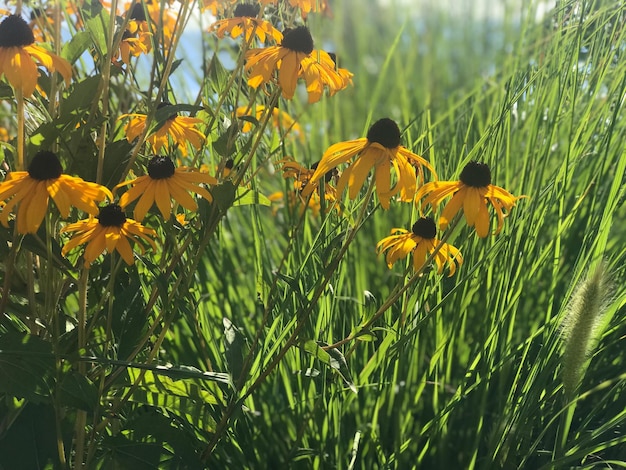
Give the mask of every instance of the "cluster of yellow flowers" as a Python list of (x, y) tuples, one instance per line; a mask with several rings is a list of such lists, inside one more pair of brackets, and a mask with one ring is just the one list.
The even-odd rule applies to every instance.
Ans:
[[(18, 162), (0, 185), (0, 223), (8, 227), (10, 214), (17, 208), (15, 229), (19, 234), (36, 233), (43, 224), (51, 197), (63, 219), (69, 218), (72, 205), (87, 214), (89, 218), (64, 226), (60, 233), (74, 233), (74, 237), (62, 248), (63, 255), (85, 243), (84, 260), (87, 267), (104, 252), (117, 251), (129, 265), (135, 259), (128, 240), (145, 242), (154, 247), (155, 230), (140, 224), (154, 204), (165, 219), (172, 215), (172, 201), (190, 211), (198, 210), (197, 202), (189, 193), (195, 193), (209, 201), (213, 200), (208, 186), (218, 184), (217, 178), (195, 168), (176, 165), (171, 157), (177, 153), (184, 159), (190, 150), (197, 151), (206, 143), (206, 135), (197, 127), (204, 124), (203, 119), (174, 113), (159, 125), (154, 126), (154, 116), (137, 113), (120, 115), (126, 140), (144, 145), (154, 155), (147, 164), (147, 174), (119, 183), (112, 191), (131, 186), (118, 200), (107, 187), (64, 173), (58, 154), (46, 149), (35, 154), (23, 169), (23, 129), (18, 129)], [(247, 83), (254, 88), (275, 86), (285, 99), (293, 98), (299, 78), (304, 79), (310, 102), (319, 101), (326, 91), (331, 95), (351, 84), (351, 75), (347, 70), (337, 68), (331, 54), (313, 49), (313, 39), (305, 25), (281, 32), (265, 19), (264, 9), (289, 8), (274, 1), (263, 0), (255, 4), (234, 5), (233, 1), (201, 1), (201, 9), (225, 16), (208, 29), (219, 38), (244, 36)], [(44, 97), (47, 93), (38, 85), (39, 67), (61, 74), (67, 86), (71, 83), (72, 67), (67, 60), (51, 52), (45, 44), (36, 44), (36, 39), (46, 40), (46, 30), (53, 22), (27, 22), (19, 15), (6, 12), (7, 16), (0, 23), (0, 78), (4, 76), (14, 90), (18, 106), (18, 128), (23, 126), (23, 116), (20, 122), (20, 100), (32, 98), (36, 90)], [(126, 9), (112, 45), (111, 64), (120, 67), (129, 66), (132, 58), (149, 53), (159, 45), (165, 58), (176, 29), (179, 11), (170, 2), (116, 2)], [(300, 12), (303, 19), (311, 12), (328, 12), (327, 2), (291, 1), (288, 7)], [(298, 125), (285, 113), (274, 107), (271, 111), (275, 124), (302, 135)], [(265, 113), (265, 106), (248, 104), (237, 108), (236, 116)], [(76, 27), (83, 25), (79, 2), (69, 2), (66, 13), (75, 16)], [(256, 38), (261, 42), (272, 41), (275, 45), (256, 48), (249, 47)], [(124, 210), (133, 203), (134, 220), (126, 217)], [(53, 18), (52, 12), (42, 10), (35, 18)], [(111, 2), (101, 0), (102, 7), (112, 9)], [(242, 130), (247, 133), (252, 128), (247, 121)]]
[[(16, 230), (20, 233), (36, 233), (42, 223), (51, 197), (64, 220), (70, 216), (70, 207), (74, 206), (90, 216), (86, 219), (65, 226), (62, 231), (76, 234), (61, 251), (64, 255), (77, 246), (87, 243), (84, 256), (87, 267), (102, 253), (117, 250), (127, 263), (133, 263), (133, 253), (128, 240), (142, 241), (154, 246), (155, 230), (140, 224), (154, 204), (165, 219), (172, 215), (172, 201), (192, 212), (199, 207), (190, 192), (212, 201), (209, 186), (218, 184), (218, 179), (193, 167), (176, 165), (171, 157), (177, 153), (183, 158), (202, 149), (207, 137), (199, 127), (205, 124), (202, 118), (172, 114), (161, 125), (154, 125), (154, 115), (132, 113), (119, 115), (127, 141), (146, 145), (152, 155), (147, 164), (147, 174), (117, 184), (112, 191), (131, 186), (117, 201), (109, 188), (62, 173), (61, 162), (55, 153), (44, 149), (32, 157), (27, 169), (16, 167), (0, 185), (0, 201), (5, 204), (0, 213), (0, 222), (8, 227), (10, 214), (18, 204)], [(519, 199), (500, 187), (492, 185), (489, 167), (483, 163), (469, 162), (462, 171), (458, 181), (438, 181), (435, 170), (428, 161), (401, 145), (401, 132), (395, 121), (384, 117), (373, 124), (364, 138), (334, 144), (327, 149), (318, 163), (308, 170), (294, 161), (282, 160), (284, 178), (296, 178), (294, 188), (299, 198), (308, 199), (308, 207), (320, 207), (320, 181), (324, 178), (324, 197), (330, 207), (339, 207), (336, 201), (347, 186), (350, 200), (357, 197), (373, 168), (376, 193), (383, 209), (388, 209), (393, 199), (416, 204), (421, 213), (427, 205), (435, 212), (443, 200), (452, 195), (439, 216), (439, 228), (444, 231), (461, 208), (468, 226), (474, 227), (479, 237), (486, 237), (490, 230), (489, 202), (497, 217), (496, 234), (501, 230), (504, 218)], [(308, 27), (298, 22), (281, 32), (267, 18), (279, 18), (276, 12), (287, 4), (269, 0), (235, 5), (233, 1), (204, 1), (200, 8), (225, 17), (208, 28), (218, 37), (243, 38), (242, 66), (249, 87), (289, 100), (294, 97), (299, 79), (304, 81), (309, 103), (316, 103), (326, 94), (331, 96), (352, 84), (352, 73), (337, 66), (335, 55), (316, 48)], [(69, 62), (36, 43), (32, 28), (20, 15), (9, 14), (0, 24), (0, 77), (4, 76), (14, 89), (17, 99), (30, 98), (38, 87), (38, 65), (60, 73), (67, 85), (71, 82), (72, 68)], [(168, 5), (162, 9), (159, 2), (130, 2), (117, 36), (110, 63), (120, 67), (129, 65), (132, 57), (148, 53), (161, 43), (163, 54), (172, 43), (177, 21), (177, 11)], [(410, 230), (396, 228), (376, 246), (379, 252), (385, 252), (389, 268), (398, 260), (412, 253), (414, 270), (421, 270), (429, 256), (433, 258), (440, 273), (447, 264), (451, 276), (463, 260), (459, 250), (437, 238), (437, 227), (432, 217), (421, 217)], [(270, 103), (270, 107), (252, 103), (236, 108), (235, 117), (254, 115), (257, 119), (269, 112), (275, 125), (302, 136), (302, 131), (293, 119)], [(327, 2), (289, 0), (289, 6), (298, 10), (303, 20), (311, 12), (329, 12)], [(125, 218), (124, 210), (133, 203), (134, 219)], [(248, 133), (252, 127), (247, 121), (241, 130)], [(425, 182), (425, 170), (434, 181)], [(336, 170), (339, 165), (346, 165), (340, 175)], [(265, 47), (252, 47), (258, 41)]]

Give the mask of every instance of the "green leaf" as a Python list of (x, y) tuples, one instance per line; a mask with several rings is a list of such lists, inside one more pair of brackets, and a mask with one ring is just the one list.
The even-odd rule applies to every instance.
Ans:
[(229, 157), (236, 153), (237, 149), (236, 143), (236, 139), (239, 133), (239, 127), (236, 121), (227, 128), (225, 132), (220, 135), (212, 144), (214, 151), (221, 156), (225, 157)]
[(33, 402), (45, 402), (50, 395), (51, 383), (55, 368), (51, 344), (35, 336), (18, 333), (9, 332), (0, 336), (0, 391), (19, 398), (24, 398)]
[[(195, 381), (188, 379), (175, 380), (161, 374), (157, 374), (151, 370), (145, 370), (140, 386), (143, 390), (155, 393), (161, 395), (162, 399), (154, 403), (155, 405), (167, 407), (168, 400), (172, 397), (183, 397), (198, 401), (205, 404), (218, 404), (219, 402), (215, 394), (199, 386)], [(137, 369), (133, 368), (128, 368), (127, 372), (131, 382), (135, 381), (141, 372)]]
[(242, 187), (238, 187), (236, 193), (236, 197), (233, 202), (233, 206), (253, 205), (257, 205), (270, 206), (271, 202), (266, 196), (257, 191)]
[(88, 378), (76, 372), (72, 371), (62, 379), (60, 386), (60, 397), (61, 403), (69, 407), (72, 407), (86, 411), (92, 411), (98, 404), (98, 388)]
[(353, 381), (344, 356), (338, 349), (334, 348), (327, 350), (323, 349), (322, 346), (327, 346), (327, 344), (322, 342), (317, 342), (313, 340), (308, 340), (303, 343), (302, 347), (304, 350), (318, 359), (323, 363), (329, 366), (341, 376), (352, 392), (357, 393), (357, 389)]
[(230, 373), (235, 380), (239, 378), (242, 372), (243, 366), (245, 344), (244, 337), (239, 330), (228, 318), (224, 317), (222, 320), (224, 328), (224, 342), (226, 357)]
[(214, 199), (214, 201), (218, 206), (221, 212), (225, 213), (230, 207), (232, 207), (236, 199), (237, 189), (233, 183), (229, 181), (225, 181), (218, 185), (211, 188), (211, 193)]
[[(206, 431), (216, 428), (216, 421), (212, 414), (215, 408), (211, 405), (223, 404), (223, 392), (214, 382), (224, 382), (224, 375), (230, 381), (228, 375), (206, 372), (201, 374), (203, 379), (212, 380), (207, 382), (190, 379), (172, 379), (164, 375), (159, 371), (146, 370), (138, 388), (134, 391), (130, 400), (131, 402), (144, 404), (165, 409), (169, 412), (182, 418), (199, 429)], [(130, 385), (136, 381), (140, 373), (139, 369), (131, 367), (127, 369), (128, 381), (119, 389), (124, 392)], [(162, 366), (161, 369), (167, 369), (167, 374), (176, 372), (171, 368)], [(178, 369), (181, 375), (185, 374), (184, 370)]]
[(1, 84), (0, 82), (0, 99), (3, 100), (10, 100), (14, 99), (14, 97), (13, 90), (11, 86), (7, 84), (2, 82)]
[(107, 53), (107, 33), (110, 20), (110, 16), (105, 9), (101, 9), (98, 14), (89, 19), (85, 22), (85, 26), (88, 33), (89, 33), (93, 43), (96, 47), (98, 53), (101, 57), (105, 57)]
[[(78, 82), (73, 82), (70, 92), (64, 102), (62, 118), (66, 115), (66, 113), (73, 115), (80, 114), (80, 119), (84, 118), (84, 113), (80, 111), (91, 107), (93, 99), (96, 94), (101, 81), (101, 77), (97, 75), (95, 76), (88, 77)], [(69, 118), (65, 120), (69, 122)]]
[(84, 31), (80, 31), (73, 35), (70, 41), (65, 44), (62, 49), (61, 56), (66, 59), (72, 64), (77, 61), (80, 56), (85, 52), (91, 43), (91, 36), (88, 32)]
[[(41, 226), (37, 237), (33, 235), (29, 234), (24, 237), (21, 243), (21, 248), (31, 252), (45, 259), (48, 259), (48, 255), (46, 247), (42, 244), (42, 237), (45, 238), (45, 227)], [(51, 241), (51, 249), (52, 261), (57, 268), (66, 273), (70, 272), (73, 268), (73, 266), (65, 257), (61, 255), (61, 246), (56, 239), (52, 238)]]

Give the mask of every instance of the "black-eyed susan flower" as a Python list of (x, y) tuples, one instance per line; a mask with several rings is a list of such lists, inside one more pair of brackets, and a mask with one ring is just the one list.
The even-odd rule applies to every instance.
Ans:
[[(297, 201), (303, 199), (301, 195), (302, 189), (306, 187), (315, 171), (318, 166), (319, 162), (314, 163), (311, 168), (307, 168), (290, 159), (284, 159), (276, 163), (282, 166), (283, 178), (294, 180), (294, 196), (293, 200), (289, 200), (290, 204), (294, 205)], [(327, 210), (334, 208), (341, 213), (341, 209), (337, 201), (337, 193), (336, 188), (330, 183), (337, 178), (338, 171), (333, 169), (325, 175), (324, 182), (324, 198)], [(321, 196), (318, 184), (307, 205), (316, 217), (319, 213), (321, 208)]]
[(39, 73), (37, 68), (40, 64), (52, 72), (58, 71), (68, 84), (72, 74), (70, 63), (35, 43), (33, 32), (26, 22), (18, 15), (9, 15), (0, 24), (0, 78), (3, 74), (13, 87), (22, 91), (24, 96), (28, 97), (32, 95), (36, 87)]
[(119, 52), (112, 57), (112, 62), (119, 65), (118, 57), (121, 57), (121, 62), (128, 64), (130, 63), (130, 57), (137, 57), (142, 54), (148, 54), (152, 47), (151, 33), (143, 31), (137, 31), (136, 33), (132, 33), (127, 28), (123, 34), (119, 46)]
[(85, 267), (89, 267), (105, 249), (109, 254), (116, 250), (128, 265), (134, 264), (133, 251), (129, 241), (132, 240), (138, 246), (141, 253), (145, 253), (145, 248), (140, 242), (146, 242), (156, 251), (156, 245), (153, 239), (157, 234), (154, 230), (143, 226), (137, 221), (126, 218), (119, 204), (110, 204), (101, 208), (97, 217), (91, 217), (68, 225), (61, 229), (61, 233), (72, 233), (76, 234), (62, 247), (62, 255), (64, 256), (77, 246), (87, 243), (84, 253)]
[(448, 266), (450, 277), (456, 272), (457, 266), (461, 266), (463, 262), (462, 256), (458, 249), (451, 245), (442, 242), (436, 238), (437, 233), (435, 221), (429, 217), (422, 217), (413, 224), (411, 231), (400, 228), (391, 229), (391, 235), (379, 241), (376, 248), (378, 254), (386, 251), (386, 262), (390, 269), (396, 261), (412, 254), (413, 258), (413, 267), (416, 272), (421, 270), (427, 258), (438, 249), (434, 256), (434, 260), (438, 268), (438, 274), (443, 271), (444, 266)]
[[(352, 80), (353, 74), (348, 70), (344, 68), (339, 67), (337, 56), (335, 53), (329, 52), (328, 55), (331, 60), (332, 60), (334, 68), (336, 69), (337, 73), (341, 76), (344, 81), (344, 88), (352, 84)], [(331, 90), (331, 97), (335, 92)]]
[(227, 8), (229, 4), (234, 4), (238, 0), (201, 0), (200, 5), (201, 11), (208, 11), (214, 16), (216, 16)]
[(257, 17), (260, 11), (260, 5), (244, 4), (238, 4), (235, 8), (232, 18), (228, 18), (218, 21), (209, 27), (209, 32), (214, 32), (218, 38), (223, 38), (227, 32), (233, 39), (244, 34), (246, 42), (249, 43), (253, 34), (262, 42), (265, 42), (267, 37), (272, 37), (276, 43), (280, 42), (283, 38), (282, 33), (275, 28), (271, 23)]
[[(139, 32), (152, 32), (167, 51), (171, 43), (172, 36), (175, 30), (178, 16), (178, 11), (177, 7), (172, 7), (169, 2), (151, 1), (146, 2), (118, 2), (118, 8), (127, 9), (126, 13), (129, 17), (127, 28), (133, 35)], [(100, 0), (105, 8), (111, 8), (111, 1)]]
[(50, 8), (46, 12), (46, 9), (39, 7), (34, 7), (30, 13), (30, 21), (28, 25), (33, 32), (34, 38), (36, 42), (46, 42), (46, 36), (51, 27), (54, 27), (54, 15)]
[(9, 173), (6, 180), (0, 184), (0, 201), (7, 201), (0, 215), (0, 222), (7, 228), (9, 214), (19, 202), (19, 208), (17, 214), (17, 228), (20, 233), (35, 233), (41, 224), (45, 215), (51, 196), (63, 218), (68, 218), (70, 210), (70, 206), (74, 206), (87, 213), (94, 214), (99, 213), (97, 203), (113, 198), (111, 193), (107, 188), (95, 183), (87, 182), (80, 178), (62, 174), (62, 167), (58, 158), (54, 153), (47, 151), (41, 151), (34, 156), (27, 171), (16, 171)]
[(205, 173), (186, 167), (176, 168), (170, 157), (154, 156), (148, 164), (148, 174), (119, 184), (115, 189), (127, 185), (133, 186), (122, 195), (119, 201), (120, 206), (124, 208), (134, 200), (139, 199), (134, 210), (134, 218), (140, 222), (155, 202), (164, 218), (169, 219), (171, 212), (171, 198), (187, 209), (194, 212), (198, 207), (196, 201), (190, 196), (189, 192), (193, 192), (212, 202), (212, 195), (199, 184), (218, 184), (217, 179)]
[(290, 5), (295, 8), (300, 8), (302, 16), (305, 20), (310, 12), (320, 12), (328, 16), (332, 16), (329, 5), (328, 0), (289, 0)]
[(284, 31), (281, 45), (252, 49), (247, 52), (245, 68), (248, 73), (248, 84), (255, 88), (274, 80), (275, 72), (279, 73), (277, 81), (282, 90), (283, 97), (287, 99), (293, 99), (298, 79), (303, 76), (309, 93), (309, 102), (314, 102), (321, 96), (320, 89), (327, 87), (332, 91), (336, 91), (339, 83), (342, 87), (345, 82), (333, 68), (328, 66), (328, 61), (333, 62), (324, 51), (314, 51), (313, 39), (307, 27), (302, 26)]
[[(285, 133), (294, 132), (300, 139), (304, 139), (304, 135), (300, 126), (289, 114), (281, 110), (277, 107), (272, 108), (272, 115), (271, 120), (273, 127)], [(261, 120), (266, 111), (266, 107), (263, 105), (256, 105), (253, 111), (249, 106), (242, 106), (237, 108), (235, 112), (237, 117), (250, 116), (254, 116), (259, 121)], [(250, 132), (252, 129), (252, 123), (248, 121), (244, 121), (240, 131), (245, 132)]]
[[(328, 53), (320, 49), (310, 57), (303, 60), (301, 65), (308, 95), (308, 103), (314, 103), (319, 101), (323, 94), (325, 89), (328, 89), (330, 96), (347, 87), (351, 82), (352, 74), (343, 68), (342, 71), (343, 75), (336, 69), (334, 61)], [(350, 79), (346, 79), (346, 73), (349, 74)]]
[[(188, 151), (187, 144), (190, 144), (193, 148), (198, 149), (202, 146), (206, 139), (205, 135), (199, 130), (195, 126), (204, 122), (201, 119), (173, 114), (157, 129), (148, 136), (146, 140), (151, 147), (153, 152), (156, 153), (163, 149), (170, 153), (175, 148), (179, 148), (183, 156), (188, 155)], [(124, 127), (126, 137), (129, 142), (133, 141), (143, 133), (145, 129), (147, 116), (143, 114), (133, 114), (123, 114), (117, 120), (128, 119)]]
[(452, 199), (446, 204), (439, 219), (439, 225), (442, 230), (446, 228), (456, 214), (462, 209), (468, 226), (475, 227), (477, 235), (482, 238), (486, 237), (489, 233), (490, 222), (487, 202), (491, 203), (495, 211), (498, 222), (495, 235), (501, 231), (504, 218), (516, 203), (517, 200), (526, 196), (514, 196), (504, 189), (491, 184), (491, 173), (488, 165), (473, 160), (464, 167), (458, 181), (441, 181), (431, 182), (421, 187), (415, 195), (415, 203), (430, 204), (435, 207), (445, 198), (452, 195)]
[[(368, 131), (367, 137), (335, 144), (326, 150), (309, 184), (302, 192), (305, 197), (311, 194), (317, 181), (329, 171), (341, 164), (349, 162), (353, 157), (357, 157), (343, 172), (337, 184), (337, 193), (341, 194), (347, 185), (349, 189), (349, 198), (354, 199), (364, 184), (371, 169), (375, 169), (376, 190), (382, 207), (388, 210), (391, 198), (398, 193), (402, 201), (412, 201), (415, 194), (418, 176), (421, 183), (424, 178), (423, 170), (424, 166), (436, 177), (435, 171), (429, 163), (421, 157), (411, 152), (400, 144), (400, 131), (396, 123), (391, 119), (383, 118), (372, 125)], [(396, 175), (396, 182), (392, 187), (391, 174), (392, 167)]]

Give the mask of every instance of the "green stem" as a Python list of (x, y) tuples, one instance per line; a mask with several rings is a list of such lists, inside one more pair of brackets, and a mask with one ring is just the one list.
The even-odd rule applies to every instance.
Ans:
[[(78, 351), (80, 355), (84, 355), (84, 349), (86, 345), (86, 337), (85, 333), (86, 323), (87, 294), (89, 274), (89, 267), (84, 267), (81, 271), (81, 275), (79, 281), (79, 306), (77, 318)], [(80, 468), (84, 466), (84, 459), (86, 428), (86, 412), (82, 410), (78, 410), (75, 426), (75, 452), (74, 465)], [(86, 364), (79, 361), (78, 368), (78, 373), (85, 376), (86, 370)]]
[(24, 130), (25, 120), (24, 112), (25, 114), (23, 90), (18, 87), (15, 90), (16, 103), (17, 107), (17, 160), (15, 168), (16, 171), (23, 171), (25, 168), (24, 148), (25, 140), (25, 134)]

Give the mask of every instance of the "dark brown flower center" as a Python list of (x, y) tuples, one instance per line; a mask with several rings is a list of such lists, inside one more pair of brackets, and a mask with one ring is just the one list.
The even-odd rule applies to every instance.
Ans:
[(139, 3), (136, 3), (130, 12), (130, 19), (138, 21), (147, 21), (144, 8), (140, 1)]
[(8, 15), (0, 24), (0, 47), (4, 48), (15, 47), (21, 47), (29, 45), (35, 42), (35, 39), (32, 31), (28, 24), (24, 19), (17, 15)]
[(251, 4), (238, 4), (235, 8), (233, 16), (237, 18), (242, 17), (249, 17), (254, 18), (258, 16), (260, 9), (260, 5), (258, 4), (255, 5)]
[(174, 164), (170, 158), (165, 156), (154, 156), (148, 164), (148, 173), (151, 179), (166, 179), (171, 177), (175, 172), (175, 168)]
[(370, 128), (366, 136), (369, 142), (376, 142), (389, 149), (397, 148), (400, 144), (400, 130), (397, 124), (391, 119), (387, 118), (383, 118), (374, 123)]
[(301, 26), (294, 29), (288, 29), (283, 32), (283, 40), (281, 46), (296, 52), (301, 52), (309, 54), (314, 50), (314, 42), (308, 28), (304, 26)]
[(62, 173), (62, 166), (57, 156), (53, 152), (47, 151), (39, 151), (33, 158), (28, 167), (29, 176), (35, 180), (42, 181), (59, 178)]
[(123, 212), (121, 207), (117, 204), (110, 204), (100, 208), (99, 214), (97, 217), (100, 225), (107, 227), (122, 227), (126, 221), (126, 218)]
[(413, 224), (412, 229), (413, 234), (422, 238), (427, 239), (434, 239), (437, 233), (436, 225), (432, 217), (422, 217)]
[(491, 173), (487, 164), (474, 161), (470, 161), (463, 169), (459, 178), (461, 182), (468, 186), (475, 187), (486, 187), (491, 184)]

